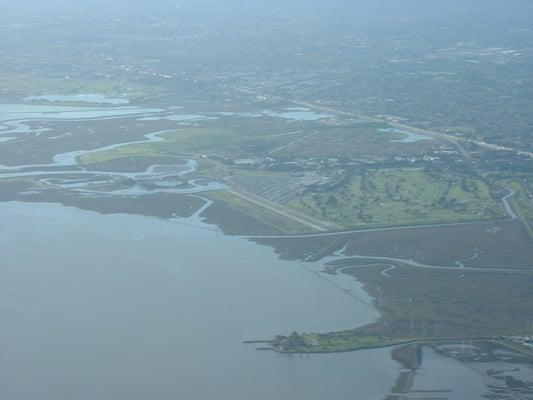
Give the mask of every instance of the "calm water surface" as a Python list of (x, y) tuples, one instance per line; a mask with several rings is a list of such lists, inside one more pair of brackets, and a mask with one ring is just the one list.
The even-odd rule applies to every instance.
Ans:
[(240, 344), (244, 340), (267, 338), (293, 330), (318, 331), (353, 327), (374, 320), (374, 312), (295, 263), (279, 260), (272, 250), (242, 239), (227, 237), (215, 232), (144, 217), (120, 215), (106, 216), (51, 204), (1, 203), (0, 214), (3, 228), (0, 232), (0, 318), (2, 325), (0, 332), (0, 392), (3, 398), (12, 400), (109, 399), (327, 399), (379, 399), (388, 393), (396, 378), (398, 367), (388, 356), (389, 350), (314, 356), (292, 356), (256, 351), (253, 346)]

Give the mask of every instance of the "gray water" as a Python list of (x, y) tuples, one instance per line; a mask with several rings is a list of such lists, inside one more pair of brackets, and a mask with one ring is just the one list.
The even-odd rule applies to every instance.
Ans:
[(409, 397), (413, 399), (440, 398), (445, 398), (449, 400), (482, 400), (487, 393), (487, 389), (480, 374), (477, 373), (472, 369), (460, 362), (451, 358), (442, 357), (430, 348), (423, 348), (423, 362), (422, 369), (418, 371), (412, 390), (418, 394), (413, 394)]
[(384, 129), (380, 129), (378, 130), (382, 132), (393, 133), (399, 133), (407, 136), (403, 138), (398, 140), (390, 140), (390, 142), (403, 143), (414, 143), (422, 141), (431, 140), (433, 140), (433, 138), (429, 136), (419, 134), (394, 128), (388, 128)]
[(287, 108), (281, 112), (277, 112), (266, 110), (262, 112), (264, 115), (286, 119), (292, 121), (316, 121), (329, 118), (333, 118), (334, 116), (329, 114), (319, 113), (306, 108), (300, 107), (293, 107)]
[(394, 382), (398, 367), (388, 356), (388, 350), (326, 355), (292, 356), (256, 351), (254, 345), (243, 345), (242, 340), (270, 338), (274, 335), (292, 331), (319, 331), (348, 328), (370, 322), (378, 315), (372, 310), (293, 262), (280, 261), (272, 250), (240, 238), (226, 237), (213, 231), (145, 217), (120, 215), (106, 216), (52, 204), (29, 204), (12, 202), (0, 204), (0, 216), (3, 228), (0, 232), (0, 318), (2, 325), (0, 332), (0, 397), (12, 400), (110, 399), (327, 399), (380, 399), (388, 393)]
[[(156, 113), (163, 111), (159, 109), (132, 107), (91, 107), (48, 105), (10, 104), (0, 104), (0, 122), (9, 121), (22, 121), (37, 120), (41, 121), (50, 120), (65, 120), (94, 119), (140, 115)], [(12, 132), (23, 131), (23, 129), (19, 129)]]

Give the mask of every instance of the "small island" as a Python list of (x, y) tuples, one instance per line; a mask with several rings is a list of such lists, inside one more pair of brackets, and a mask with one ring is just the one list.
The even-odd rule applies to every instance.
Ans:
[(417, 340), (409, 339), (390, 338), (377, 336), (362, 336), (354, 334), (353, 331), (343, 331), (320, 334), (316, 333), (303, 333), (293, 332), (288, 336), (278, 335), (270, 342), (272, 350), (282, 353), (322, 353), (345, 352), (368, 349), (388, 347), (412, 342)]
[(244, 343), (268, 343), (271, 347), (262, 347), (257, 350), (271, 350), (280, 353), (335, 353), (391, 347), (406, 345), (416, 345), (452, 343), (479, 343), (488, 342), (497, 343), (509, 349), (528, 357), (533, 357), (533, 336), (529, 335), (500, 336), (486, 337), (451, 337), (429, 338), (394, 338), (375, 335), (366, 335), (356, 330), (348, 330), (339, 332), (321, 333), (304, 333), (292, 332), (289, 336), (278, 335), (271, 341), (252, 341)]

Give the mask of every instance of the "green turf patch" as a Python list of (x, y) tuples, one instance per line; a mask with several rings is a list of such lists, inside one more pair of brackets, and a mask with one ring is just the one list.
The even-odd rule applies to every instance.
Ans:
[(421, 224), (490, 219), (504, 216), (500, 206), (490, 193), (488, 185), (479, 178), (449, 173), (440, 173), (419, 168), (404, 168), (400, 169), (371, 169), (356, 175), (344, 186), (332, 192), (308, 191), (292, 203), (292, 206), (345, 226), (373, 225)]
[(91, 153), (79, 157), (78, 161), (82, 164), (90, 164), (128, 157), (163, 156), (180, 156), (186, 153), (198, 153), (205, 152), (217, 149), (230, 147), (236, 142), (237, 136), (232, 130), (224, 129), (198, 128), (181, 129), (160, 135), (163, 141), (131, 144), (122, 146), (111, 150)]

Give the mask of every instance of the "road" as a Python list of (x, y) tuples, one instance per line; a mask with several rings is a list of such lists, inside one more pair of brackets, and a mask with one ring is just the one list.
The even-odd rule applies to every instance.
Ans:
[(467, 222), (445, 223), (437, 224), (419, 225), (401, 226), (391, 227), (347, 230), (343, 231), (333, 231), (313, 233), (309, 233), (286, 235), (257, 235), (247, 236), (247, 238), (254, 239), (279, 239), (302, 238), (324, 237), (333, 236), (374, 232), (400, 230), (426, 228), (443, 227), (480, 224), (488, 224), (492, 222), (488, 221), (475, 221), (473, 222)]
[(392, 122), (388, 120), (340, 110), (328, 107), (317, 105), (313, 103), (293, 100), (289, 99), (284, 99), (298, 105), (304, 106), (318, 111), (358, 118), (370, 122), (385, 123), (397, 129), (410, 131), (418, 134), (431, 136), (458, 143), (466, 143), (475, 144), (481, 147), (493, 150), (514, 152), (519, 155), (523, 155), (533, 159), (533, 152), (518, 149), (508, 146), (498, 145), (482, 141), (460, 137), (449, 134), (419, 128), (409, 125), (400, 123)]
[(306, 140), (316, 135), (318, 133), (314, 133), (307, 135), (299, 137), (299, 138), (281, 146), (274, 149), (267, 154), (271, 155), (285, 149), (295, 144), (304, 140)]
[(515, 193), (511, 188), (505, 187), (509, 192), (509, 194), (502, 198), (502, 204), (507, 213), (510, 215), (513, 220), (518, 220), (524, 227), (528, 234), (531, 240), (533, 238), (533, 230), (530, 225), (526, 218), (519, 214), (519, 212), (515, 209), (513, 207), (509, 200)]
[(498, 340), (496, 342), (501, 344), (523, 355), (525, 355), (529, 357), (533, 357), (533, 349), (529, 350), (524, 347), (509, 341), (505, 340)]
[(501, 199), (502, 205), (502, 206), (511, 219), (514, 220), (518, 219), (518, 217), (509, 202), (508, 199), (512, 197), (515, 193), (512, 189), (508, 188), (506, 188), (509, 192), (508, 194)]
[(332, 228), (334, 226), (326, 221), (322, 221), (287, 208), (278, 204), (265, 199), (253, 194), (240, 190), (230, 189), (227, 192), (237, 197), (263, 208), (282, 216), (297, 223), (318, 231), (325, 231)]

